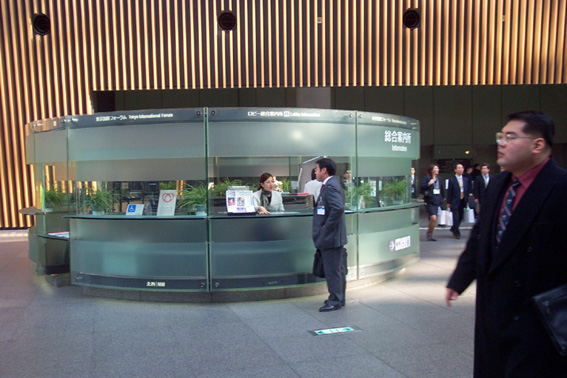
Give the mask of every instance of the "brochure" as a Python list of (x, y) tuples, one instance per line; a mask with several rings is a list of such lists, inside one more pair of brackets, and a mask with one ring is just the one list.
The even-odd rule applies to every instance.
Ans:
[(241, 187), (229, 187), (226, 192), (226, 199), (227, 213), (232, 214), (236, 214), (255, 213), (254, 204), (253, 193), (246, 185)]

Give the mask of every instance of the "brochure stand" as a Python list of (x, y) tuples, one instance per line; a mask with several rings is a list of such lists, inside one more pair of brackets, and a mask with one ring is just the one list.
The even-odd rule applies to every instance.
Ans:
[(226, 198), (227, 214), (244, 214), (255, 213), (253, 193), (248, 186), (231, 186), (227, 188), (226, 194)]

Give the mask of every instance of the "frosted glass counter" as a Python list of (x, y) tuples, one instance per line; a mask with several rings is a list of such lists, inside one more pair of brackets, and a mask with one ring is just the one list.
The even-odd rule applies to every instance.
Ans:
[[(239, 298), (244, 293), (261, 293), (260, 298), (277, 298), (326, 292), (326, 282), (311, 275), (314, 251), (312, 237), (312, 205), (302, 192), (317, 159), (327, 155), (337, 162), (338, 174), (347, 196), (348, 274), (349, 288), (395, 272), (419, 258), (418, 204), (411, 202), (407, 181), (413, 161), (419, 157), (419, 121), (406, 117), (357, 111), (283, 108), (193, 108), (129, 111), (65, 117), (32, 122), (26, 141), (28, 163), (35, 166), (38, 198), (45, 198), (49, 189), (65, 193), (64, 220), (69, 222), (69, 259), (71, 283), (87, 288), (139, 294), (138, 298), (166, 300), (173, 294), (195, 294), (198, 300), (209, 301), (220, 295), (224, 301)], [(265, 171), (281, 179), (286, 211), (265, 215), (227, 215), (224, 193), (219, 189), (228, 182), (257, 190), (258, 178)], [(176, 190), (178, 200), (188, 200), (202, 190), (206, 193), (197, 203), (206, 215), (197, 216), (192, 204), (170, 217), (156, 216), (160, 190)], [(103, 215), (95, 215), (94, 196), (110, 192), (116, 195)], [(144, 215), (125, 216), (125, 208), (131, 204), (144, 205)], [(43, 211), (46, 206), (43, 200), (36, 206)]]

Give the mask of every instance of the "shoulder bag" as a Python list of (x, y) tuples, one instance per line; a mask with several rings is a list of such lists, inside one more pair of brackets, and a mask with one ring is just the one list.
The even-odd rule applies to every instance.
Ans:
[(534, 296), (532, 299), (537, 309), (543, 324), (552, 342), (560, 355), (567, 356), (567, 284), (555, 288)]

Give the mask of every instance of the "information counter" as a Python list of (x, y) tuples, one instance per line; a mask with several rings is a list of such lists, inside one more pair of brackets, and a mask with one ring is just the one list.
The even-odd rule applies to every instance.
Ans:
[[(419, 158), (419, 124), (415, 119), (376, 113), (312, 109), (200, 108), (119, 112), (67, 117), (31, 122), (27, 139), (28, 163), (35, 166), (38, 215), (50, 213), (50, 199), (60, 197), (51, 217), (57, 214), (57, 228), (69, 224), (68, 230), (43, 227), (56, 233), (68, 231), (67, 250), (72, 284), (83, 286), (91, 293), (149, 300), (217, 300), (280, 298), (327, 291), (325, 281), (311, 275), (314, 251), (312, 236), (313, 198), (302, 192), (317, 159), (327, 155), (338, 165), (337, 177), (343, 185), (347, 200), (346, 216), (349, 287), (386, 277), (419, 258), (418, 204), (410, 200), (408, 181), (413, 160)], [(259, 177), (264, 171), (276, 176), (284, 201), (285, 211), (267, 215), (227, 213), (225, 194), (227, 188), (237, 186), (257, 190)], [(161, 195), (165, 190), (177, 194), (175, 210), (171, 215), (158, 215)], [(126, 215), (130, 205), (144, 206), (138, 215)], [(38, 243), (30, 243), (30, 258), (40, 255)], [(45, 236), (35, 229), (29, 240)]]

